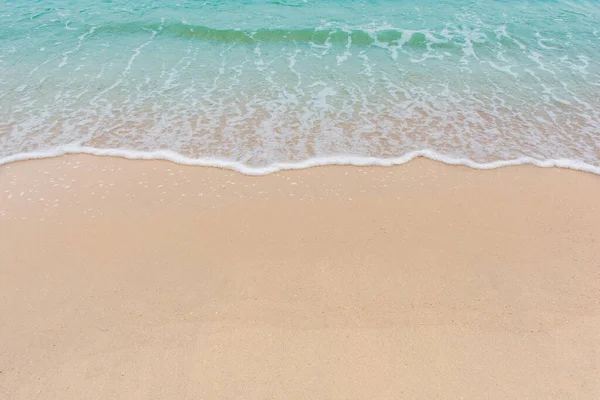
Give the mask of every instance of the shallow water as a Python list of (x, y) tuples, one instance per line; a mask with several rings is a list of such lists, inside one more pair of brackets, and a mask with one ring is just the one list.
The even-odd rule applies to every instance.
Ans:
[(56, 0), (35, 2), (6, 1), (0, 4), (0, 162), (79, 151), (143, 158), (165, 158), (192, 164), (225, 166), (249, 173), (265, 173), (280, 169), (332, 163), (390, 164), (403, 162), (417, 155), (484, 168), (524, 162), (572, 167), (600, 173), (600, 6), (599, 2), (537, 1), (323, 1), (157, 1), (142, 6), (131, 0), (92, 2), (80, 0)]

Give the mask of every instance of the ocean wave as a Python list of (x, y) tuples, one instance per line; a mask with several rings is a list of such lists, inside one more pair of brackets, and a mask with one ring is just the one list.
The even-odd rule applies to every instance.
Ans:
[(131, 22), (127, 23), (106, 25), (96, 27), (95, 33), (99, 35), (106, 34), (122, 35), (149, 32), (154, 32), (175, 37), (183, 37), (200, 40), (253, 44), (261, 42), (280, 42), (313, 43), (323, 45), (327, 43), (341, 45), (346, 45), (349, 41), (355, 46), (367, 46), (380, 44), (393, 45), (399, 45), (417, 49), (434, 48), (444, 49), (461, 47), (460, 42), (455, 42), (438, 34), (433, 34), (427, 30), (416, 31), (390, 27), (372, 28), (373, 29), (329, 28), (316, 27), (292, 29), (264, 28), (252, 30), (248, 29), (221, 29), (198, 25), (191, 25), (183, 23), (154, 23)]
[[(0, 160), (8, 160), (21, 152), (25, 160), (37, 149), (54, 149), (48, 153), (85, 152), (136, 158), (160, 158), (190, 164), (220, 166), (254, 174), (314, 165), (341, 164), (393, 165), (418, 155), (449, 163), (484, 168), (524, 163), (592, 170), (600, 163), (600, 106), (597, 93), (600, 80), (598, 53), (598, 11), (591, 9), (586, 19), (582, 7), (564, 3), (537, 7), (525, 1), (514, 3), (510, 17), (502, 14), (507, 7), (491, 0), (468, 5), (463, 2), (412, 5), (407, 3), (362, 0), (343, 6), (297, 0), (267, 0), (263, 2), (215, 2), (204, 7), (198, 1), (180, 6), (161, 4), (146, 6), (124, 0), (89, 5), (82, 0), (52, 0), (63, 6), (42, 15), (44, 5), (7, 5), (10, 12), (0, 15)], [(146, 153), (100, 149), (137, 149)], [(278, 7), (307, 6), (304, 10)], [(340, 154), (369, 157), (336, 157)]]
[(164, 160), (184, 165), (221, 168), (235, 171), (245, 175), (260, 176), (287, 170), (298, 170), (321, 166), (392, 166), (405, 164), (416, 158), (421, 157), (440, 162), (449, 165), (464, 166), (481, 170), (487, 170), (520, 165), (531, 165), (544, 168), (565, 168), (600, 175), (600, 167), (576, 160), (564, 159), (551, 159), (541, 160), (529, 157), (523, 157), (512, 159), (481, 163), (467, 158), (457, 158), (441, 154), (432, 150), (427, 149), (410, 152), (402, 156), (391, 158), (384, 158), (361, 156), (346, 156), (342, 155), (310, 158), (302, 161), (294, 162), (280, 162), (261, 167), (250, 166), (237, 161), (215, 158), (191, 158), (170, 150), (144, 151), (121, 149), (105, 149), (72, 145), (68, 145), (46, 150), (15, 154), (0, 159), (0, 166), (14, 162), (57, 157), (70, 154), (87, 154), (97, 156), (105, 156), (116, 157), (134, 160)]

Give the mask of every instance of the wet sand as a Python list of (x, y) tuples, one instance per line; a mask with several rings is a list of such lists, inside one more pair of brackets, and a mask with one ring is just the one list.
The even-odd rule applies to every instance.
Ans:
[(600, 399), (600, 176), (570, 170), (524, 166), (482, 171), (419, 159), (398, 167), (321, 167), (254, 177), (214, 168), (188, 167), (160, 161), (137, 161), (81, 155), (0, 165), (0, 397), (6, 399), (368, 399), (576, 399)]

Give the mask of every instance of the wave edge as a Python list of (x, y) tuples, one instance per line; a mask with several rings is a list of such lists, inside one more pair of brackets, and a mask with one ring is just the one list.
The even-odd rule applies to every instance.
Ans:
[(480, 163), (468, 158), (457, 158), (444, 155), (429, 149), (410, 152), (402, 156), (391, 158), (383, 158), (363, 156), (337, 156), (317, 157), (295, 162), (274, 163), (264, 167), (253, 167), (237, 161), (215, 158), (191, 158), (170, 150), (144, 151), (121, 149), (104, 149), (82, 146), (64, 146), (53, 149), (15, 154), (0, 159), (0, 166), (21, 161), (59, 157), (65, 155), (85, 154), (97, 156), (105, 156), (136, 160), (161, 160), (168, 161), (183, 165), (210, 167), (232, 170), (245, 175), (258, 176), (267, 175), (281, 171), (305, 169), (313, 167), (333, 165), (344, 166), (392, 166), (405, 164), (416, 158), (421, 157), (440, 162), (449, 165), (467, 166), (474, 169), (485, 170), (521, 165), (531, 165), (544, 168), (565, 168), (600, 175), (600, 167), (576, 160), (564, 159), (551, 159), (541, 160), (530, 157), (523, 157), (507, 160), (501, 160), (485, 163)]

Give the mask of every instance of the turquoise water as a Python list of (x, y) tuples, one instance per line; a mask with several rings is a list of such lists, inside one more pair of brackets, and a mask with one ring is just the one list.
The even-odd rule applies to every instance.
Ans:
[(269, 172), (278, 168), (331, 163), (392, 164), (419, 155), (481, 167), (523, 162), (600, 170), (600, 1), (365, 1), (286, 0), (274, 1), (156, 1), (143, 4), (134, 1), (41, 0), (0, 2), (0, 160), (5, 161), (79, 151), (147, 158), (165, 158), (194, 164), (230, 166), (251, 173)]

